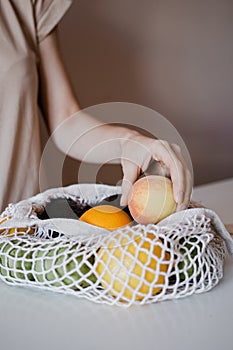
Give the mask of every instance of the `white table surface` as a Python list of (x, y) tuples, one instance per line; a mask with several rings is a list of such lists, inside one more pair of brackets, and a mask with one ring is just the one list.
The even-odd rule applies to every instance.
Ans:
[[(99, 305), (87, 300), (55, 293), (22, 287), (12, 287), (0, 282), (0, 350), (22, 349), (27, 350), (93, 349), (101, 350), (138, 349), (142, 350), (147, 349), (188, 349), (223, 350), (232, 349), (233, 337), (233, 261), (227, 256), (224, 272), (224, 277), (214, 289), (204, 294), (194, 295), (174, 301), (169, 301), (143, 306), (134, 306), (127, 309), (114, 306)], [(233, 179), (198, 187), (194, 191), (193, 198), (216, 211), (225, 223), (232, 223), (232, 217)]]

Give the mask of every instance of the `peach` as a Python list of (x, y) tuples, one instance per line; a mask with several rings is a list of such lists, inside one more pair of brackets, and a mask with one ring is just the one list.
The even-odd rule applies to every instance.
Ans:
[(160, 221), (174, 212), (176, 208), (176, 203), (174, 199), (173, 193), (173, 189), (171, 180), (165, 177), (161, 176), (154, 175), (150, 175), (139, 179), (133, 184), (129, 199), (128, 206), (130, 212), (132, 216), (137, 223), (144, 224), (156, 223)]

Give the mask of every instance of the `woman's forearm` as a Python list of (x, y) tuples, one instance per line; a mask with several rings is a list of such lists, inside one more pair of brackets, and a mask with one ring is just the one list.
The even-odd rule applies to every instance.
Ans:
[(77, 159), (93, 163), (103, 163), (107, 162), (116, 163), (120, 163), (122, 142), (136, 132), (123, 127), (107, 125), (86, 113), (82, 112), (79, 105), (71, 85), (61, 54), (58, 42), (57, 28), (40, 43), (40, 69), (41, 95), (43, 111), (47, 118), (50, 131), (57, 147), (64, 153)]
[(104, 163), (108, 162), (113, 164), (117, 164), (121, 163), (122, 151), (122, 145), (127, 139), (138, 134), (136, 131), (123, 127), (106, 124), (83, 112), (79, 111), (64, 121), (53, 133), (53, 138), (56, 145), (62, 152), (72, 157), (86, 162), (95, 163)]

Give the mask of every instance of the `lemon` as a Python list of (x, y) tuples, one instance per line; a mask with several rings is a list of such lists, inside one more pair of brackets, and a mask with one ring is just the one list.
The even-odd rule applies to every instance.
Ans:
[(141, 300), (146, 296), (151, 296), (160, 292), (165, 282), (165, 275), (168, 268), (168, 262), (169, 254), (164, 251), (161, 240), (155, 239), (154, 235), (149, 233), (143, 236), (138, 234), (134, 238), (131, 232), (126, 232), (126, 234), (121, 234), (116, 232), (116, 234), (109, 237), (106, 242), (106, 246), (102, 246), (98, 252), (96, 271), (100, 279), (102, 285), (111, 295), (128, 300)]

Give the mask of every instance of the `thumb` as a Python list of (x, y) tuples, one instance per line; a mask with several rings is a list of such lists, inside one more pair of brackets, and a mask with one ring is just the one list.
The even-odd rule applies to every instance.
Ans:
[(123, 179), (122, 180), (122, 194), (120, 204), (121, 206), (125, 206), (128, 204), (130, 192), (133, 184), (137, 179), (140, 173), (140, 170), (138, 166), (134, 163), (128, 160), (122, 160)]

